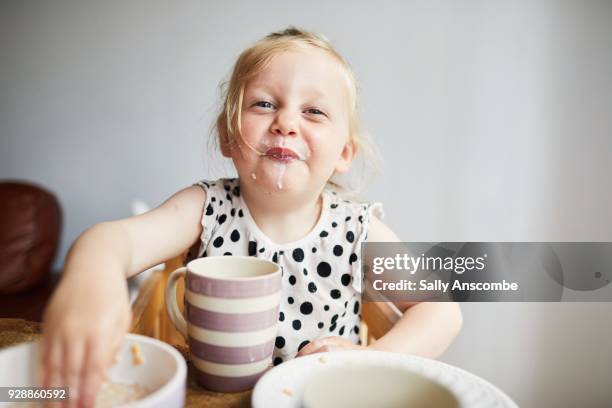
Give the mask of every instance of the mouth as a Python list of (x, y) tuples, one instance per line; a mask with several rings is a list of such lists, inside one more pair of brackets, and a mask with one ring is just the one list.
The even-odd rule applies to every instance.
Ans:
[(265, 156), (273, 160), (285, 163), (291, 162), (295, 160), (300, 160), (300, 158), (296, 152), (288, 148), (282, 147), (274, 147), (269, 149), (265, 151)]

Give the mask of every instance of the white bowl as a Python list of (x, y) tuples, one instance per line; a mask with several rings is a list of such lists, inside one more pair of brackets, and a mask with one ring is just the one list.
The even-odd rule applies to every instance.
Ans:
[[(157, 407), (164, 408), (183, 407), (185, 401), (187, 369), (184, 357), (175, 349), (167, 344), (149, 337), (133, 334), (126, 334), (118, 354), (119, 360), (106, 372), (110, 381), (129, 384), (138, 384), (155, 391), (139, 400), (122, 406), (128, 408), (150, 408)], [(0, 386), (7, 387), (18, 387), (37, 386), (37, 376), (39, 352), (39, 341), (33, 341), (0, 350)], [(131, 347), (136, 344), (139, 348), (144, 363), (134, 366)], [(8, 405), (0, 403), (0, 406)]]
[(372, 365), (355, 365), (342, 367), (330, 367), (319, 372), (305, 384), (302, 403), (304, 408), (364, 408), (375, 407), (398, 408), (406, 407), (431, 408), (459, 408), (459, 403), (451, 391), (442, 385), (420, 374), (395, 367), (391, 367)]

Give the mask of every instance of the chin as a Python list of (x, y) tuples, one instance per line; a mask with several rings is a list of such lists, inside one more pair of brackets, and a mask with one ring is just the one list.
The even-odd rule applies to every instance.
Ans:
[(286, 171), (282, 173), (277, 172), (273, 173), (263, 172), (261, 171), (256, 173), (258, 178), (252, 179), (250, 172), (247, 176), (250, 183), (255, 186), (262, 189), (268, 193), (274, 195), (298, 192), (302, 191), (307, 184), (307, 182), (304, 178), (297, 175), (290, 171)]

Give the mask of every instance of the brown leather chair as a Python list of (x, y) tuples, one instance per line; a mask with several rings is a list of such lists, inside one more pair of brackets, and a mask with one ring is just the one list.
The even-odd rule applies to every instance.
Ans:
[(60, 275), (51, 273), (52, 264), (58, 248), (62, 216), (60, 205), (55, 195), (43, 187), (27, 181), (2, 180), (0, 187), (0, 317), (18, 317), (36, 321), (40, 321), (47, 301)]

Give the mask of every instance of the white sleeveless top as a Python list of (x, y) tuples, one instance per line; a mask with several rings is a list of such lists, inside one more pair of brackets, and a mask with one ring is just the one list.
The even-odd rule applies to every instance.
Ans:
[(299, 241), (283, 244), (273, 243), (257, 226), (240, 194), (239, 179), (222, 179), (214, 181), (202, 180), (195, 184), (206, 190), (206, 201), (203, 206), (201, 241), (197, 253), (188, 253), (187, 261), (204, 256), (234, 255), (251, 256), (273, 261), (282, 268), (282, 291), (273, 361), (275, 365), (294, 357), (301, 348), (314, 339), (331, 336), (342, 336), (355, 344), (359, 343), (359, 333), (361, 290), (361, 243), (366, 241), (371, 212), (376, 209), (380, 210), (380, 204), (358, 203), (344, 200), (334, 192), (327, 190), (323, 191), (323, 205), (319, 221), (310, 233)]

